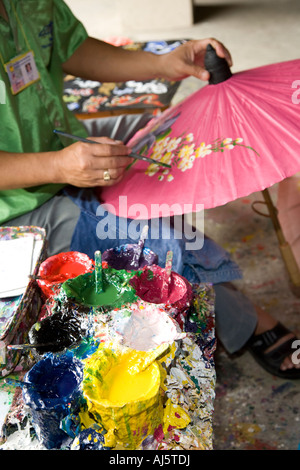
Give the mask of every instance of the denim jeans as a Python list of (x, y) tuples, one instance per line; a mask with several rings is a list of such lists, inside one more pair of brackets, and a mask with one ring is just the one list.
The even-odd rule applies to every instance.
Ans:
[[(85, 253), (93, 259), (95, 250), (103, 251), (127, 243), (137, 243), (138, 239), (130, 237), (130, 233), (140, 233), (143, 226), (148, 224), (149, 230), (145, 245), (158, 255), (159, 265), (164, 266), (167, 253), (170, 249), (173, 253), (173, 270), (187, 278), (192, 283), (219, 283), (241, 278), (242, 274), (240, 269), (230, 258), (229, 254), (212, 240), (204, 236), (203, 248), (196, 250), (190, 250), (186, 249), (187, 244), (191, 242), (182, 231), (169, 224), (169, 218), (162, 218), (149, 220), (136, 220), (120, 218), (111, 213), (103, 210), (100, 216), (98, 215), (100, 203), (93, 190), (69, 188), (64, 191), (80, 209), (80, 215), (71, 240), (71, 249)], [(165, 239), (162, 234), (169, 234)], [(158, 232), (162, 236), (157, 238)], [(99, 238), (99, 231), (101, 235), (102, 239)]]

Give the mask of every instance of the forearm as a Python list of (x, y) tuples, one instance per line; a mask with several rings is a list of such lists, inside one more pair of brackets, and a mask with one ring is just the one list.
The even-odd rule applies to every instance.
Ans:
[[(129, 155), (130, 150), (126, 145), (105, 137), (94, 137), (95, 143), (76, 142), (60, 150), (52, 152), (30, 153), (11, 153), (0, 150), (0, 190), (5, 190), (23, 188), (27, 188), (47, 184), (68, 184), (79, 187), (92, 187), (116, 184), (122, 178), (127, 167), (133, 160)], [(104, 180), (104, 174), (109, 170), (110, 180)]]
[(75, 52), (69, 60), (63, 64), (63, 72), (76, 76), (104, 82), (123, 82), (131, 79), (136, 81), (157, 78), (160, 74), (160, 56), (152, 53), (140, 50), (137, 51), (127, 50), (123, 48), (114, 46), (96, 39), (88, 38)]
[(155, 54), (141, 50), (134, 51), (114, 46), (92, 38), (88, 38), (77, 49), (69, 60), (63, 64), (63, 72), (76, 76), (102, 82), (123, 82), (129, 80), (141, 81), (156, 78), (162, 78), (170, 80), (181, 80), (186, 77), (191, 75), (203, 80), (209, 80), (209, 74), (205, 69), (204, 59), (207, 45), (210, 44), (215, 48), (218, 56), (225, 58), (230, 66), (232, 65), (230, 53), (220, 42), (213, 38), (198, 40), (192, 40), (188, 41), (166, 54)]
[(13, 153), (0, 151), (0, 172), (1, 176), (0, 183), (0, 190), (23, 188), (36, 186), (41, 184), (54, 183), (58, 182), (57, 173), (55, 163), (54, 152), (32, 153)]

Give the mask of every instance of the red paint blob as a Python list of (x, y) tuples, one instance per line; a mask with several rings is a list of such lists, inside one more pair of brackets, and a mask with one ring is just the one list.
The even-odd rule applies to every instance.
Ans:
[(60, 274), (69, 276), (71, 274), (72, 277), (77, 276), (83, 273), (84, 267), (85, 266), (81, 263), (73, 261), (68, 261), (70, 262), (66, 262), (63, 264), (57, 264), (59, 265), (53, 267), (53, 269), (52, 274), (55, 275)]
[(152, 266), (146, 266), (143, 270), (141, 274), (135, 276), (130, 280), (130, 284), (134, 287), (138, 296), (143, 300), (147, 302), (159, 304), (161, 303), (168, 304), (179, 310), (183, 310), (189, 306), (192, 300), (193, 295), (191, 285), (185, 278), (174, 272), (172, 272), (167, 296), (164, 292), (163, 288), (165, 269), (153, 264)]
[(36, 280), (46, 298), (53, 296), (58, 290), (61, 284), (67, 280), (92, 271), (94, 268), (94, 262), (85, 254), (75, 251), (63, 252), (48, 258), (41, 264), (38, 275), (41, 279)]

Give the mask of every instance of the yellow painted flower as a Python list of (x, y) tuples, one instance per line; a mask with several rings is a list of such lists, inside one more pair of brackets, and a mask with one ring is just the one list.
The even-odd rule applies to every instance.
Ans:
[(172, 159), (174, 155), (173, 154), (172, 152), (166, 152), (162, 157), (160, 161), (164, 163), (171, 164)]
[(226, 145), (231, 143), (232, 142), (232, 138), (226, 138), (224, 139), (223, 140), (223, 144)]
[(206, 143), (202, 142), (199, 147), (196, 148), (195, 154), (195, 158), (202, 158), (208, 155), (212, 152), (211, 147), (212, 149), (212, 145), (210, 144), (206, 145), (204, 144)]
[(165, 143), (163, 138), (162, 140), (160, 140), (156, 141), (153, 147), (153, 152), (156, 153), (162, 153), (164, 151)]
[(173, 139), (169, 139), (166, 146), (166, 150), (167, 152), (171, 152), (176, 150), (178, 146), (181, 142), (182, 139), (180, 138), (171, 138)]
[(179, 162), (177, 166), (181, 171), (185, 171), (188, 169), (192, 168), (195, 157), (194, 154), (194, 144), (190, 145), (186, 145), (181, 148), (178, 154)]
[(193, 133), (190, 133), (186, 135), (186, 140), (189, 142), (194, 142), (194, 137)]
[(155, 175), (159, 170), (159, 166), (153, 163), (154, 164), (150, 164), (147, 168), (145, 172), (146, 175), (151, 176)]
[(230, 149), (229, 150), (234, 148), (233, 141), (233, 139), (231, 138), (225, 138), (222, 143), (226, 149)]

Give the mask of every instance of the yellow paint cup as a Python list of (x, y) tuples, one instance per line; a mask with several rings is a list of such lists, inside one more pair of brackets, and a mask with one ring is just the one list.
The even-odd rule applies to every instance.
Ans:
[(92, 356), (85, 361), (83, 385), (83, 394), (87, 402), (88, 410), (93, 416), (96, 422), (104, 427), (108, 434), (110, 445), (128, 449), (136, 449), (148, 435), (153, 434), (154, 430), (163, 422), (163, 405), (162, 401), (163, 393), (161, 388), (162, 382), (161, 366), (156, 359), (159, 355), (164, 353), (168, 347), (166, 344), (149, 352), (141, 351), (103, 343)]

